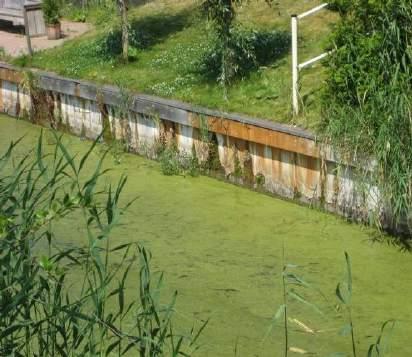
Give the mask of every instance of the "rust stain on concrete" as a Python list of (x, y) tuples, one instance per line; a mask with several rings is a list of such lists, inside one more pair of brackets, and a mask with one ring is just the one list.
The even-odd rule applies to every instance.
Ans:
[(79, 98), (81, 97), (80, 87), (78, 83), (76, 83), (74, 89), (74, 95)]
[[(319, 148), (314, 141), (307, 139), (272, 130), (241, 123), (222, 118), (209, 117), (208, 122), (209, 130), (217, 133), (222, 134), (252, 142), (288, 151), (297, 153), (316, 158), (320, 158), (320, 152)], [(193, 121), (194, 125), (199, 124), (195, 121)]]
[(0, 68), (0, 79), (15, 83), (19, 84), (22, 81), (23, 77), (22, 73), (6, 68)]
[(302, 193), (307, 197), (312, 198), (317, 198), (321, 196), (322, 192), (321, 193), (322, 188), (320, 184), (320, 160), (305, 155), (297, 154), (296, 157), (296, 163), (295, 167), (296, 173), (296, 186), (298, 191)]

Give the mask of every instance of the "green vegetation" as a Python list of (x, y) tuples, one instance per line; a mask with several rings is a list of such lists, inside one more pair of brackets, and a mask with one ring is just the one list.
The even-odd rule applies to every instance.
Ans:
[[(130, 90), (167, 97), (226, 111), (231, 111), (312, 128), (319, 121), (319, 107), (315, 100), (322, 83), (323, 71), (320, 65), (304, 72), (302, 80), (302, 96), (304, 116), (292, 119), (290, 96), (291, 79), (290, 62), (283, 34), (289, 32), (291, 14), (301, 12), (319, 4), (319, 0), (300, 2), (293, 0), (283, 0), (278, 3), (273, 1), (270, 6), (264, 1), (244, 2), (241, 7), (236, 7), (237, 16), (233, 23), (234, 33), (233, 39), (237, 60), (240, 50), (242, 66), (246, 63), (246, 70), (242, 69), (239, 76), (227, 89), (227, 100), (224, 99), (223, 91), (216, 75), (212, 78), (204, 75), (204, 54), (216, 52), (215, 60), (206, 61), (206, 65), (216, 65), (222, 55), (216, 40), (216, 33), (200, 8), (200, 3), (192, 0), (179, 1), (165, 0), (157, 0), (129, 8), (129, 63), (125, 64), (120, 58), (122, 51), (120, 17), (112, 15), (118, 11), (110, 2), (82, 10), (71, 7), (64, 14), (75, 19), (84, 16), (95, 25), (95, 29), (81, 38), (67, 42), (61, 47), (36, 53), (32, 59), (25, 57), (15, 60), (15, 64), (37, 67), (57, 72), (70, 77), (87, 79), (102, 83), (122, 84)], [(335, 21), (337, 14), (326, 11), (302, 23), (301, 30), (302, 40), (301, 55), (303, 60), (323, 52), (324, 41), (330, 31), (329, 25)]]
[(0, 60), (3, 61), (8, 62), (6, 61), (11, 61), (11, 57), (7, 54), (4, 48), (5, 47), (0, 46)]
[[(200, 73), (207, 79), (220, 82), (224, 88), (225, 94), (230, 85), (237, 79), (244, 79), (252, 72), (257, 70), (261, 67), (270, 64), (285, 55), (289, 48), (290, 40), (290, 35), (286, 32), (272, 31), (262, 31), (244, 30), (240, 28), (236, 28), (230, 30), (230, 36), (225, 46), (221, 45), (221, 40), (216, 40), (211, 46), (203, 55), (198, 64)], [(229, 45), (229, 49), (224, 47)]]
[(43, 0), (42, 2), (42, 6), (44, 17), (46, 24), (53, 25), (59, 23), (60, 17), (60, 9), (61, 5), (60, 1), (56, 0)]
[[(214, 29), (215, 42), (210, 50), (204, 54), (204, 64), (206, 76), (218, 81), (223, 87), (225, 100), (227, 100), (227, 88), (235, 80), (241, 78), (245, 78), (248, 70), (254, 69), (256, 70), (261, 66), (275, 62), (278, 56), (287, 50), (290, 42), (288, 36), (279, 37), (279, 39), (267, 32), (263, 33), (249, 33), (239, 30), (234, 26), (237, 13), (236, 7), (242, 6), (243, 0), (205, 0), (202, 4), (202, 9), (207, 15)], [(273, 41), (267, 40), (272, 37)]]
[[(20, 140), (11, 143), (4, 155), (0, 157), (0, 354), (6, 356), (88, 356), (131, 355), (144, 357), (190, 355), (197, 349), (195, 342), (199, 334), (193, 330), (185, 336), (176, 333), (172, 326), (176, 293), (169, 304), (160, 303), (160, 291), (163, 281), (162, 274), (157, 279), (152, 275), (149, 263), (151, 258), (145, 248), (133, 244), (115, 244), (111, 233), (117, 225), (124, 208), (119, 208), (119, 199), (127, 179), (122, 175), (117, 185), (104, 187), (100, 182), (107, 171), (102, 169), (105, 153), (97, 162), (93, 174), (84, 177), (83, 172), (97, 142), (81, 157), (77, 158), (64, 146), (62, 138), (54, 134), (48, 139), (55, 142), (44, 152), (44, 138), (41, 133), (36, 147), (19, 157), (15, 152)], [(84, 232), (82, 244), (74, 247), (63, 247), (55, 227), (57, 222), (81, 214), (84, 222)], [(129, 275), (135, 267), (138, 261), (139, 279), (134, 279), (133, 296), (128, 286), (131, 282)], [(117, 264), (111, 263), (114, 257)]]
[[(328, 303), (328, 297), (315, 285), (302, 276), (297, 272), (301, 268), (297, 265), (285, 262), (285, 251), (283, 245), (283, 250), (282, 257), (283, 265), (281, 277), (282, 279), (282, 287), (283, 303), (273, 317), (272, 322), (265, 339), (270, 335), (278, 320), (283, 319), (284, 341), (284, 351), (283, 356), (287, 357), (293, 352), (303, 354), (311, 354), (313, 353), (299, 347), (293, 347), (294, 342), (290, 341), (291, 330), (297, 327), (303, 332), (311, 334), (316, 334), (315, 329), (297, 318), (290, 317), (288, 311), (293, 302), (311, 310), (324, 317), (326, 316), (327, 311), (323, 311), (318, 308), (318, 302), (321, 301)], [(338, 283), (335, 294), (338, 299), (340, 304), (335, 306), (335, 310), (345, 308), (347, 313), (348, 323), (344, 324), (339, 333), (342, 337), (349, 336), (351, 343), (351, 353), (339, 352), (335, 352), (330, 356), (348, 356), (357, 357), (357, 341), (355, 338), (354, 328), (355, 324), (352, 317), (352, 304), (353, 290), (352, 267), (349, 254), (345, 251), (345, 276), (342, 282)], [(385, 356), (390, 350), (391, 337), (396, 324), (396, 320), (387, 320), (382, 324), (380, 333), (375, 343), (371, 343), (368, 350), (367, 357), (374, 357)], [(314, 302), (310, 301), (307, 297), (312, 292), (315, 298)]]
[[(281, 281), (284, 266), (293, 274), (310, 284), (312, 288), (289, 286), (319, 309), (323, 314), (289, 296), (287, 301), (290, 349), (290, 357), (299, 349), (328, 356), (337, 351), (352, 355), (350, 331), (341, 327), (347, 325), (348, 317), (345, 305), (333, 298), (342, 270), (342, 252), (347, 251), (351, 257), (352, 298), (351, 310), (355, 331), (356, 351), (358, 356), (366, 356), (370, 345), (382, 344), (387, 337), (378, 338), (383, 322), (389, 319), (399, 319), (392, 334), (390, 356), (409, 356), (412, 313), (409, 301), (411, 292), (410, 255), (386, 244), (372, 244), (372, 239), (378, 232), (349, 224), (336, 217), (204, 177), (164, 176), (158, 163), (125, 153), (118, 164), (117, 158), (107, 155), (101, 169), (105, 174), (99, 177), (97, 202), (102, 209), (106, 206), (108, 189), (111, 182), (118, 182), (124, 173), (129, 178), (118, 200), (118, 207), (125, 207), (134, 197), (138, 199), (126, 210), (121, 210), (120, 222), (113, 229), (109, 239), (112, 248), (126, 244), (137, 244), (153, 252), (150, 266), (153, 276), (154, 294), (161, 293), (160, 304), (165, 307), (171, 302), (168, 298), (178, 291), (178, 298), (173, 310), (173, 331), (190, 331), (194, 320), (199, 328), (210, 318), (208, 325), (199, 336), (198, 344), (202, 347), (196, 355), (233, 356), (236, 348), (238, 356), (270, 356), (283, 353), (283, 321), (273, 321), (274, 312), (283, 302)], [(81, 211), (74, 211), (70, 214), (53, 221), (54, 243), (53, 248), (60, 251), (88, 246), (87, 225), (78, 224), (88, 218)], [(0, 153), (5, 151), (10, 140), (25, 135), (21, 143), (15, 148), (14, 161), (16, 165), (36, 144), (40, 129), (27, 123), (2, 116), (0, 120)], [(142, 264), (131, 267), (125, 287), (125, 306), (134, 300), (140, 283), (139, 272)], [(62, 142), (76, 158), (77, 164), (88, 150), (90, 145), (78, 138), (64, 135)], [(95, 168), (105, 151), (99, 143), (82, 169), (81, 183), (94, 175)], [(76, 294), (82, 273), (73, 262), (67, 272), (67, 283), (71, 293)], [(51, 132), (43, 131), (44, 152), (53, 154), (56, 141)], [(120, 269), (123, 255), (120, 251), (109, 256), (110, 269)], [(167, 285), (156, 291), (157, 271), (166, 271)], [(48, 255), (48, 245), (45, 239), (44, 244), (35, 246), (34, 253), (40, 257)], [(107, 302), (106, 311), (118, 311), (119, 305), (115, 296)], [(106, 248), (104, 240), (97, 251), (104, 256)], [(134, 320), (131, 324), (123, 321), (124, 330), (132, 329)], [(389, 322), (383, 330), (389, 333), (391, 326)], [(313, 332), (306, 331), (299, 322), (310, 328)], [(269, 327), (273, 327), (267, 338), (263, 341)], [(44, 159), (46, 163), (54, 157), (50, 155)], [(348, 281), (344, 270), (342, 282)], [(323, 292), (328, 301), (318, 295)], [(115, 165), (115, 170), (104, 171)], [(300, 265), (295, 267), (289, 261)]]
[(166, 175), (189, 175), (194, 177), (199, 175), (200, 171), (200, 166), (196, 157), (196, 156), (191, 153), (184, 152), (180, 152), (173, 144), (169, 144), (162, 149), (159, 154), (159, 160), (161, 167), (162, 172)]
[(392, 220), (395, 228), (409, 233), (409, 239), (412, 235), (412, 138), (411, 103), (412, 91), (411, 72), (412, 56), (411, 47), (412, 25), (412, 3), (406, 0), (394, 0), (392, 1), (337, 1), (336, 6), (342, 15), (342, 20), (334, 31), (333, 38), (336, 47), (336, 51), (328, 62), (327, 84), (323, 98), (323, 130), (330, 143), (339, 150), (343, 157), (353, 161), (359, 169), (360, 181), (378, 187), (380, 194), (379, 201), (381, 209), (376, 213), (378, 220), (383, 215)]
[[(89, 147), (76, 138), (48, 132), (40, 134), (28, 124), (0, 117), (0, 148), (6, 151), (0, 158), (0, 354), (25, 356), (90, 355), (191, 356), (202, 344), (203, 354), (216, 356), (271, 355), (276, 351), (287, 357), (295, 353), (328, 356), (409, 356), (409, 341), (412, 330), (410, 255), (380, 241), (399, 243), (370, 228), (354, 226), (335, 217), (214, 181), (198, 176), (215, 168), (216, 144), (201, 117), (200, 124), (201, 149), (198, 154), (208, 153), (209, 161), (200, 165), (195, 152), (180, 151), (166, 132), (148, 153), (160, 162), (150, 162), (128, 155), (127, 139), (100, 144), (107, 130)], [(121, 102), (115, 114), (123, 128), (131, 101), (131, 90), (141, 91), (225, 110), (237, 111), (321, 130), (323, 140), (336, 148), (343, 165), (354, 164), (359, 186), (366, 187), (359, 200), (377, 200), (379, 210), (365, 213), (377, 225), (389, 217), (396, 232), (412, 233), (412, 172), (411, 69), (412, 7), (407, 0), (335, 0), (330, 7), (341, 15), (331, 37), (334, 49), (324, 69), (320, 67), (304, 72), (301, 92), (304, 115), (293, 119), (289, 113), (289, 16), (319, 3), (309, 0), (303, 5), (287, 0), (270, 4), (231, 0), (180, 1), (156, 0), (128, 9), (128, 1), (95, 1), (81, 9), (67, 6), (65, 15), (94, 22), (94, 31), (59, 48), (16, 59), (16, 63), (54, 70), (62, 74), (120, 86)], [(301, 33), (306, 41), (322, 25), (318, 38), (301, 50), (303, 57), (325, 47), (328, 25), (336, 20), (334, 13), (326, 12)], [(21, 87), (32, 96), (34, 122), (41, 121), (44, 110), (39, 100), (35, 76), (25, 75)], [(232, 182), (249, 181), (247, 169), (235, 158)], [(335, 286), (342, 251), (346, 259), (343, 279)], [(163, 275), (152, 271), (168, 271), (168, 279), (180, 294), (163, 285)], [(54, 18), (52, 0), (45, 2), (47, 22)], [(29, 136), (7, 146), (10, 138), (15, 138), (27, 130)], [(258, 189), (264, 182), (263, 175), (250, 181)], [(112, 157), (116, 170), (108, 169)], [(116, 8), (121, 16), (110, 15)], [(338, 302), (328, 299), (334, 294)], [(126, 173), (131, 184), (126, 186)], [(149, 248), (156, 253), (152, 259)]]

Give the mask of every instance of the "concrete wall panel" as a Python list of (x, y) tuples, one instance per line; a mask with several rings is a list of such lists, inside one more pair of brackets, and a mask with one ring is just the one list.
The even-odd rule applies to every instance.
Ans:
[[(229, 179), (238, 183), (261, 185), (266, 190), (284, 197), (298, 199), (303, 202), (321, 204), (325, 209), (344, 215), (363, 217), (367, 216), (369, 211), (379, 209), (379, 193), (376, 187), (358, 187), (350, 165), (337, 165), (338, 158), (329, 147), (319, 147), (312, 134), (300, 129), (233, 114), (226, 114), (202, 108), (194, 108), (187, 104), (145, 95), (135, 95), (126, 118), (121, 118), (117, 109), (121, 103), (121, 93), (117, 88), (108, 86), (100, 88), (91, 83), (64, 78), (48, 73), (36, 72), (39, 77), (40, 87), (52, 94), (51, 98), (54, 102), (54, 115), (60, 119), (73, 134), (93, 139), (101, 133), (104, 123), (109, 124), (112, 139), (120, 140), (131, 150), (152, 158), (155, 157), (157, 145), (174, 140), (180, 151), (191, 155), (194, 149), (199, 162), (207, 161), (215, 137), (220, 164)], [(15, 116), (21, 116), (31, 109), (31, 97), (19, 89), (23, 77), (17, 68), (0, 63), (0, 111)]]

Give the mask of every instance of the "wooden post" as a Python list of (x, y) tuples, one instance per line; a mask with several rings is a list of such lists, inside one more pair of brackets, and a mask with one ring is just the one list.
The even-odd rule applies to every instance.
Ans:
[(29, 25), (26, 7), (24, 5), (23, 8), (24, 23), (25, 31), (25, 35), (27, 43), (27, 47), (29, 55), (30, 56), (34, 55), (33, 54), (33, 52), (31, 42)]
[(291, 19), (292, 41), (292, 93), (293, 113), (295, 116), (299, 114), (299, 73), (298, 50), (298, 19), (297, 15), (292, 15)]

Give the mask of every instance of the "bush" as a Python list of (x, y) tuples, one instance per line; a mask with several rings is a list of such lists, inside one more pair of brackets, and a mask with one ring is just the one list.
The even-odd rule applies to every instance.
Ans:
[[(328, 72), (327, 84), (323, 97), (323, 131), (333, 145), (345, 155), (366, 169), (361, 171), (363, 180), (378, 187), (381, 195), (379, 204), (382, 215), (382, 208), (389, 208), (392, 224), (399, 228), (406, 223), (412, 208), (412, 123), (411, 119), (412, 105), (412, 3), (408, 0), (342, 2), (341, 7), (342, 20), (335, 30), (333, 36), (333, 43), (337, 50), (327, 62)], [(373, 170), (370, 173), (371, 163), (376, 161)], [(412, 231), (410, 225), (409, 236)]]
[[(269, 65), (278, 59), (288, 51), (290, 44), (290, 36), (288, 33), (279, 31), (264, 31), (248, 30), (238, 27), (230, 30), (228, 52), (231, 72), (227, 74), (229, 82), (241, 78), (245, 77), (252, 71), (256, 70), (261, 66)], [(209, 46), (209, 49), (205, 52), (199, 61), (198, 66), (199, 72), (204, 76), (210, 79), (217, 80), (221, 80), (224, 49), (222, 42), (216, 38)]]
[(51, 25), (59, 23), (60, 17), (61, 17), (60, 12), (60, 4), (58, 0), (43, 0), (42, 3), (42, 7), (45, 23)]
[[(111, 29), (105, 36), (96, 41), (96, 54), (100, 57), (106, 59), (114, 59), (122, 54), (122, 32), (118, 29)], [(147, 32), (141, 31), (134, 29), (130, 29), (129, 36), (129, 42), (130, 50), (133, 52), (146, 48), (150, 45), (152, 41), (152, 37)]]
[(329, 9), (332, 10), (337, 11), (342, 14), (346, 14), (350, 9), (352, 5), (353, 1), (354, 0), (333, 0), (329, 2)]

